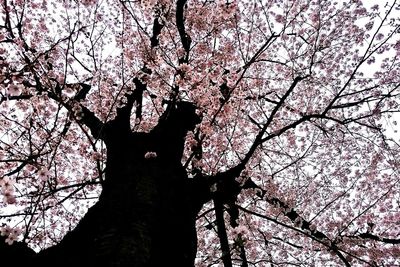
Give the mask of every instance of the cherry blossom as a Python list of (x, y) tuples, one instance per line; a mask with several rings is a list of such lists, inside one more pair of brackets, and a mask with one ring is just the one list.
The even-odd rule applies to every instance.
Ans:
[(10, 226), (0, 227), (1, 236), (6, 236), (5, 242), (9, 245), (11, 245), (16, 241), (17, 241), (20, 235), (22, 230), (18, 227), (12, 228)]
[(41, 168), (37, 173), (37, 175), (40, 180), (44, 182), (48, 180), (49, 176), (49, 172), (47, 168)]
[(155, 152), (146, 152), (146, 154), (144, 156), (146, 159), (155, 158), (157, 157), (157, 153)]
[(12, 84), (8, 87), (7, 91), (10, 96), (16, 96), (20, 95), (22, 91), (21, 89), (21, 85)]

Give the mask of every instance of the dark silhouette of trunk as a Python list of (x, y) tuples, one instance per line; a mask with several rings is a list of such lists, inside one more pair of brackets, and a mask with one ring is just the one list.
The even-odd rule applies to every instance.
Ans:
[[(19, 264), (25, 262), (35, 266), (180, 266), (193, 266), (196, 253), (197, 239), (195, 226), (196, 216), (205, 201), (208, 188), (200, 184), (198, 179), (189, 179), (181, 163), (185, 136), (199, 121), (192, 106), (181, 105), (170, 111), (150, 133), (133, 133), (121, 122), (116, 120), (106, 125), (104, 131), (104, 139), (107, 146), (107, 162), (105, 182), (99, 200), (87, 213), (75, 229), (68, 233), (59, 244), (35, 255), (28, 250), (18, 250)], [(145, 158), (146, 152), (155, 152), (158, 156), (151, 158)]]

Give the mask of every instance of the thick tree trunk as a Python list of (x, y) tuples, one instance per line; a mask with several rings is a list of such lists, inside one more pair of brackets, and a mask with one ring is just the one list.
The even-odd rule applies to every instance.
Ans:
[(46, 263), (62, 266), (131, 266), (193, 266), (197, 243), (195, 227), (195, 219), (199, 206), (195, 207), (190, 194), (192, 190), (182, 168), (178, 166), (166, 166), (159, 158), (135, 161), (126, 154), (118, 159), (118, 163), (109, 162), (106, 181), (112, 181), (106, 183), (98, 203), (91, 208), (75, 230), (68, 234), (60, 244), (43, 252), (38, 255), (38, 264)]
[[(99, 200), (87, 213), (75, 229), (68, 233), (59, 244), (33, 256), (27, 252), (26, 258), (30, 264), (41, 266), (133, 266), (137, 267), (176, 266), (193, 266), (196, 253), (197, 241), (195, 224), (196, 216), (205, 200), (204, 196), (208, 191), (208, 186), (199, 186), (197, 179), (189, 179), (181, 163), (185, 134), (192, 129), (198, 121), (192, 106), (172, 110), (150, 133), (132, 133), (128, 127), (117, 120), (105, 126), (104, 139), (107, 146), (107, 164), (105, 181)], [(156, 152), (157, 156), (153, 158), (145, 158), (146, 152)]]

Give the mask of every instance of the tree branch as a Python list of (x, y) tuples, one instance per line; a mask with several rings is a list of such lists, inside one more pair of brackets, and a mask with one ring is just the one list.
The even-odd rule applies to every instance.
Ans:
[(364, 239), (368, 239), (384, 243), (391, 244), (400, 244), (400, 239), (396, 239), (384, 238), (378, 236), (370, 233), (368, 232), (353, 236), (346, 235), (345, 237), (358, 239), (360, 238)]
[(186, 4), (187, 0), (178, 0), (176, 6), (176, 22), (182, 45), (186, 53), (184, 57), (179, 59), (180, 63), (187, 63), (188, 61), (190, 47), (191, 41), (191, 37), (186, 33), (185, 26), (184, 21), (185, 23), (184, 12), (184, 8)]
[(153, 34), (150, 39), (151, 43), (151, 47), (153, 48), (159, 45), (159, 41), (158, 37), (161, 33), (162, 30), (164, 26), (164, 24), (160, 23), (160, 19), (161, 15), (159, 10), (159, 14), (154, 18), (153, 25)]
[[(224, 179), (230, 180), (232, 181), (239, 176), (241, 172), (245, 169), (246, 165), (249, 161), (255, 152), (259, 145), (263, 143), (265, 140), (263, 137), (271, 123), (274, 117), (278, 111), (283, 105), (286, 100), (293, 91), (297, 84), (301, 81), (307, 78), (308, 76), (301, 77), (297, 76), (293, 81), (291, 85), (284, 95), (280, 99), (280, 100), (276, 105), (269, 116), (267, 121), (262, 128), (258, 133), (252, 145), (249, 150), (246, 154), (244, 158), (240, 162), (240, 163), (228, 170), (210, 177), (208, 179), (210, 183), (210, 186), (215, 183), (218, 183)], [(309, 118), (303, 118), (297, 122), (308, 120)]]
[[(302, 229), (302, 230), (292, 226), (284, 224), (276, 219), (268, 217), (268, 216), (257, 213), (239, 206), (238, 208), (243, 211), (250, 214), (263, 218), (276, 223), (285, 227), (301, 233), (305, 235), (322, 244), (328, 248), (328, 250), (332, 250), (342, 261), (345, 265), (347, 267), (351, 267), (350, 263), (349, 263), (340, 250), (334, 243), (331, 243), (329, 239), (327, 239), (326, 235), (322, 233), (321, 234), (326, 237), (326, 241), (325, 238), (318, 238), (315, 234), (315, 233), (308, 231), (301, 231), (305, 229)], [(359, 258), (356, 259), (362, 260), (364, 263), (365, 261)]]
[[(125, 126), (124, 128), (130, 129), (130, 122), (131, 112), (134, 105), (136, 102), (136, 110), (135, 112), (136, 118), (141, 119), (142, 117), (142, 101), (143, 93), (146, 89), (146, 84), (142, 82), (139, 78), (135, 77), (133, 81), (135, 88), (132, 93), (126, 93), (125, 96), (128, 102), (122, 107), (117, 109), (117, 115), (114, 121), (118, 121)], [(149, 74), (152, 72), (148, 69), (143, 67), (142, 71), (147, 74)]]
[(229, 245), (228, 239), (226, 231), (224, 216), (224, 211), (223, 202), (217, 197), (215, 197), (214, 200), (215, 213), (216, 217), (217, 232), (220, 242), (221, 246), (222, 258), (221, 256), (224, 266), (225, 267), (232, 267), (232, 260)]

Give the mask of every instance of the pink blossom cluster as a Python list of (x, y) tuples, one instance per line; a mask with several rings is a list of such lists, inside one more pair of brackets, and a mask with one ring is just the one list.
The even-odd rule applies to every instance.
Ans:
[(234, 236), (238, 236), (239, 237), (243, 240), (246, 239), (246, 238), (249, 234), (249, 230), (246, 226), (242, 225), (236, 227), (231, 230), (231, 234)]
[(23, 85), (21, 84), (10, 84), (7, 89), (7, 91), (8, 95), (13, 96), (17, 96), (21, 94), (22, 92)]
[(156, 152), (148, 151), (150, 152), (146, 152), (144, 156), (146, 160), (147, 159), (155, 158), (157, 157), (157, 153)]
[(3, 199), (5, 203), (10, 204), (15, 204), (16, 202), (16, 198), (14, 194), (14, 181), (7, 176), (4, 176), (0, 181), (1, 193), (2, 193), (4, 197)]
[(49, 170), (46, 168), (42, 168), (38, 170), (37, 175), (40, 181), (45, 182), (48, 180), (49, 176)]
[(6, 237), (5, 242), (10, 245), (11, 245), (16, 241), (17, 241), (19, 237), (22, 232), (22, 229), (18, 227), (11, 228), (11, 227), (7, 225), (7, 226), (0, 227), (0, 235)]

